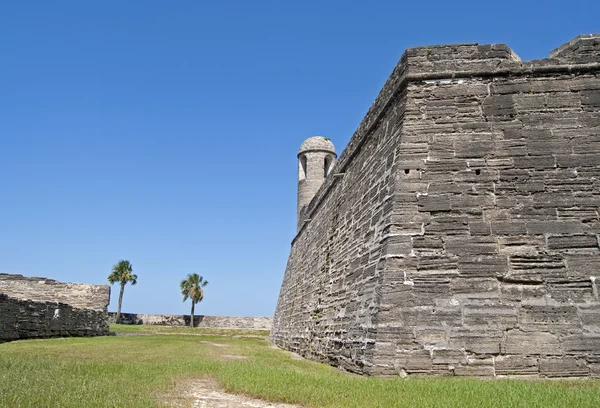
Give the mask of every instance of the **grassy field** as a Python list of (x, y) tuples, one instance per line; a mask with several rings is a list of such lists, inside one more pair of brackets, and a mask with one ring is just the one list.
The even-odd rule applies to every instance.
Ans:
[(333, 368), (308, 361), (292, 359), (289, 353), (271, 348), (261, 336), (265, 332), (247, 331), (216, 331), (181, 328), (155, 328), (113, 325), (110, 330), (117, 332), (134, 331), (143, 335), (18, 341), (0, 344), (0, 407), (141, 407), (164, 406), (164, 401), (176, 399), (191, 379), (210, 377), (216, 379), (226, 391), (250, 395), (273, 401), (293, 403), (310, 407), (600, 407), (600, 381), (532, 381), (443, 378), (377, 379), (350, 375)]

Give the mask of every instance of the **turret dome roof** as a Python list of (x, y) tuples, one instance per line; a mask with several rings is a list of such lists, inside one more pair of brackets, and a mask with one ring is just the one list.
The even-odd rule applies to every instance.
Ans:
[(309, 138), (308, 138), (301, 144), (300, 148), (299, 153), (302, 153), (308, 151), (327, 151), (336, 154), (335, 148), (332, 142), (327, 138), (320, 136), (314, 136)]

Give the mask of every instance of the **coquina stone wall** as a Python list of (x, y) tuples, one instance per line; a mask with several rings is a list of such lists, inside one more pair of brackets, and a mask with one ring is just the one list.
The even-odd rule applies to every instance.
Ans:
[[(252, 329), (271, 330), (273, 317), (217, 316), (194, 315), (194, 326), (205, 328), (225, 328)], [(121, 313), (121, 324), (128, 324), (158, 325), (167, 326), (189, 326), (190, 320), (190, 315), (170, 315), (148, 314)], [(109, 320), (112, 324), (116, 322), (116, 312), (109, 312)]]
[(107, 285), (94, 285), (75, 283), (63, 283), (52, 279), (35, 277), (27, 277), (20, 275), (0, 273), (0, 293), (4, 293), (12, 297), (40, 301), (60, 302), (65, 303), (77, 308), (83, 308), (101, 310), (106, 310), (110, 300), (110, 287)]
[(109, 335), (109, 330), (107, 308), (110, 297), (110, 287), (106, 285), (93, 285), (62, 283), (50, 279), (26, 277), (19, 275), (0, 274), (0, 342), (20, 339), (77, 336), (90, 336)]
[(109, 327), (106, 312), (99, 310), (75, 308), (67, 304), (54, 302), (42, 302), (13, 298), (0, 293), (0, 343), (12, 340), (35, 338), (98, 336), (109, 334)]
[(293, 241), (270, 336), (277, 345), (308, 357), (360, 373), (375, 375), (407, 375), (418, 374), (549, 377), (600, 376), (600, 214), (600, 35), (581, 36), (551, 52), (551, 59), (524, 62), (506, 45), (463, 44), (414, 48), (407, 50), (328, 177), (307, 208), (304, 221)]

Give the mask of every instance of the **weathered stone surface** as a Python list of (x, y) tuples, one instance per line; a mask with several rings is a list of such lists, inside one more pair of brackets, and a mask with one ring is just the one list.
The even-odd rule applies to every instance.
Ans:
[(590, 371), (590, 370), (583, 358), (563, 357), (557, 358), (543, 358), (539, 360), (540, 369), (540, 373), (542, 376), (553, 377), (565, 377), (588, 376)]
[(600, 53), (600, 34), (587, 34), (585, 35), (581, 35), (550, 52), (550, 57), (553, 58), (570, 58), (569, 59), (588, 56), (597, 57)]
[[(234, 316), (216, 316), (194, 315), (194, 327), (215, 328), (259, 329), (264, 330), (270, 330), (272, 325), (272, 317), (256, 317)], [(171, 315), (143, 314), (121, 313), (121, 324), (137, 324), (150, 325), (173, 326), (189, 326), (190, 320), (190, 315)], [(116, 323), (116, 312), (109, 312), (109, 323)]]
[(539, 372), (539, 359), (534, 357), (525, 357), (521, 355), (501, 355), (496, 357), (495, 358), (495, 375), (502, 376), (532, 375), (537, 375)]
[(91, 285), (71, 283), (63, 283), (50, 279), (7, 274), (0, 274), (0, 342), (20, 339), (77, 336), (97, 336), (108, 335), (108, 318), (107, 309), (110, 299), (110, 287), (106, 285)]
[(305, 221), (294, 238), (273, 322), (272, 341), (303, 355), (364, 374), (381, 375), (401, 374), (543, 376), (599, 376), (600, 367), (600, 298), (600, 214), (600, 36), (579, 37), (553, 52), (551, 59), (523, 62), (505, 45), (465, 44), (416, 48), (407, 50), (331, 172), (305, 209)]
[(77, 308), (83, 308), (99, 310), (106, 310), (110, 300), (110, 286), (106, 285), (94, 285), (74, 283), (63, 283), (47, 278), (29, 277), (25, 277), (21, 275), (7, 274), (0, 273), (0, 293), (4, 293), (11, 297), (36, 301), (60, 302), (65, 303)]
[(22, 339), (78, 336), (76, 337), (104, 336), (109, 334), (109, 326), (106, 311), (90, 309), (76, 308), (60, 302), (44, 302), (13, 298), (0, 293), (0, 342)]
[(503, 350), (504, 354), (515, 355), (529, 356), (536, 355), (560, 355), (561, 352), (559, 339), (557, 335), (546, 332), (525, 332), (518, 330), (511, 330), (506, 333), (506, 338)]
[(567, 353), (571, 354), (584, 353), (589, 356), (590, 355), (600, 355), (600, 335), (586, 334), (581, 333), (567, 336), (564, 339), (564, 349)]

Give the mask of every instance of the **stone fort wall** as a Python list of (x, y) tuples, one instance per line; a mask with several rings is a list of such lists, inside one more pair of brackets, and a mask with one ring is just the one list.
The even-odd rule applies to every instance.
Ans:
[(20, 339), (77, 336), (88, 336), (109, 335), (107, 308), (110, 298), (110, 287), (106, 285), (90, 285), (58, 282), (52, 279), (32, 277), (25, 277), (20, 275), (0, 274), (0, 342)]
[(415, 48), (407, 50), (323, 185), (308, 206), (292, 246), (270, 335), (276, 344), (304, 356), (368, 375), (403, 375), (422, 374), (549, 377), (600, 376), (600, 245), (600, 35), (581, 36), (551, 52), (550, 59), (523, 62), (505, 45), (464, 44)]

